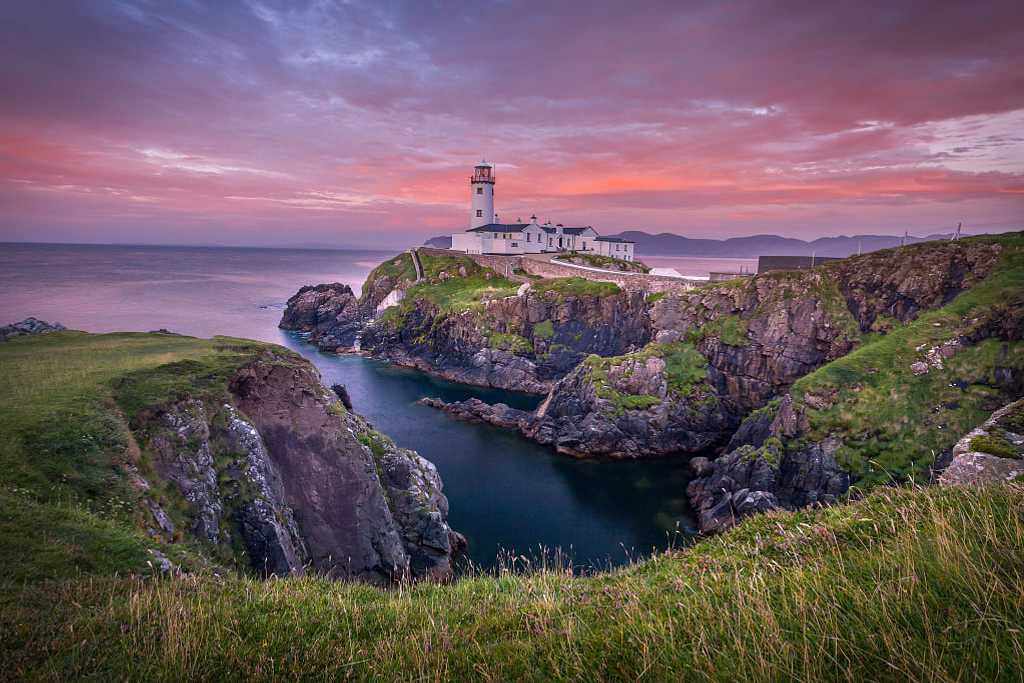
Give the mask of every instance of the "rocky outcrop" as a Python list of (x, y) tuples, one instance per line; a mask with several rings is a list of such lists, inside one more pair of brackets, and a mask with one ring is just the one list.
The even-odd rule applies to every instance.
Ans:
[(308, 334), (311, 342), (324, 351), (334, 351), (353, 347), (359, 332), (372, 312), (362, 306), (348, 285), (334, 283), (303, 287), (289, 299), (279, 325), (281, 329)]
[(1024, 476), (1024, 400), (1018, 400), (998, 410), (980, 426), (959, 440), (952, 450), (952, 460), (938, 478), (939, 484), (945, 486), (968, 484), (980, 484), (1014, 480)]
[(425, 397), (418, 400), (418, 404), (438, 409), (448, 413), (454, 417), (465, 421), (485, 423), (508, 429), (527, 430), (534, 419), (534, 413), (512, 408), (503, 403), (489, 404), (475, 398), (471, 398), (464, 401), (448, 403), (436, 398)]
[(690, 461), (695, 478), (687, 486), (687, 493), (697, 514), (699, 527), (703, 533), (717, 533), (729, 528), (745, 516), (773, 509), (794, 509), (811, 505), (833, 505), (850, 487), (850, 475), (842, 470), (832, 456), (838, 444), (832, 443), (816, 444), (793, 451), (785, 451), (781, 441), (770, 436), (760, 448), (745, 445), (712, 461), (701, 456)]
[[(975, 242), (920, 245), (898, 255), (882, 252), (836, 262), (812, 271), (780, 271), (666, 296), (651, 306), (649, 315), (654, 345), (635, 354), (607, 359), (607, 368), (597, 375), (589, 364), (582, 364), (555, 385), (527, 435), (572, 454), (634, 456), (692, 452), (725, 445), (747, 415), (785, 393), (796, 380), (853, 350), (866, 331), (886, 332), (885, 321), (907, 322), (924, 310), (943, 304), (990, 273), (1002, 249), (997, 243)], [(691, 371), (693, 364), (651, 363), (651, 350), (662, 349), (678, 357), (691, 348), (703, 358), (703, 375), (684, 392), (672, 390), (672, 375)], [(956, 352), (953, 347), (936, 351), (939, 357)]]
[(463, 542), (447, 525), (447, 502), (442, 493), (440, 479), (432, 465), (412, 451), (401, 449), (355, 414), (345, 411), (336, 397), (321, 386), (315, 370), (306, 363), (291, 366), (260, 361), (239, 372), (229, 385), (238, 409), (249, 417), (266, 442), (270, 458), (281, 475), (284, 502), (293, 510), (314, 570), (338, 578), (354, 578), (376, 582), (398, 580), (407, 576), (439, 578), (450, 576), (453, 550)]
[(67, 329), (59, 323), (51, 323), (37, 319), (32, 316), (21, 321), (0, 327), (0, 342), (6, 341), (15, 337), (29, 335), (43, 334), (62, 331)]
[(903, 322), (914, 319), (921, 311), (947, 304), (960, 293), (987, 277), (995, 266), (1002, 250), (999, 244), (984, 241), (944, 242), (939, 241), (910, 246), (898, 250), (888, 249), (830, 263), (825, 269), (834, 275), (850, 312), (862, 330), (870, 330), (886, 319), (894, 319)]
[[(223, 401), (187, 397), (160, 409), (151, 409), (135, 420), (137, 438), (151, 456), (156, 476), (175, 487), (187, 509), (185, 530), (222, 560), (242, 562), (261, 575), (285, 576), (312, 572), (338, 578), (384, 583), (411, 578), (444, 579), (452, 575), (452, 557), (466, 542), (447, 525), (447, 503), (436, 468), (414, 452), (400, 448), (343, 405), (336, 395), (321, 385), (316, 370), (304, 360), (269, 353), (235, 372)], [(153, 521), (153, 533), (169, 542), (178, 539), (173, 521), (155, 497), (151, 485), (136, 474), (136, 488), (142, 492)]]
[(564, 295), (553, 292), (536, 292), (524, 287), (523, 293), (482, 302), (480, 307), (458, 312), (447, 312), (424, 298), (409, 303), (399, 320), (384, 319), (367, 327), (362, 335), (362, 349), (368, 353), (458, 382), (544, 394), (554, 381), (568, 373), (590, 354), (613, 355), (641, 347), (650, 339), (650, 329), (643, 294), (639, 292), (624, 292), (608, 295)]

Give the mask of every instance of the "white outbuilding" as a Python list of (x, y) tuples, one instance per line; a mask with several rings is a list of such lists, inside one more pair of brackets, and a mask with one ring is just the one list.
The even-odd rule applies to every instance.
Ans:
[(634, 260), (633, 242), (617, 238), (601, 237), (592, 226), (568, 227), (561, 224), (553, 225), (549, 222), (539, 224), (535, 215), (530, 217), (530, 222), (499, 223), (495, 211), (494, 193), (496, 180), (494, 165), (483, 161), (474, 167), (474, 172), (470, 178), (471, 202), (469, 229), (452, 235), (452, 250), (475, 254), (519, 254), (574, 251), (595, 253), (630, 261)]

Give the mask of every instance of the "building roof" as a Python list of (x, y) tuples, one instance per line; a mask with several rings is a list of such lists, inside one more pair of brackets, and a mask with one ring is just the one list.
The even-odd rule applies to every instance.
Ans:
[(580, 227), (567, 227), (563, 228), (563, 233), (571, 235), (578, 235), (582, 233), (587, 230), (593, 230), (592, 226), (584, 226)]
[(623, 243), (636, 244), (632, 240), (628, 240), (620, 238), (612, 237), (606, 237), (600, 236), (595, 239), (598, 241), (619, 243)]
[(473, 228), (467, 230), (467, 232), (521, 232), (531, 224), (504, 224), (492, 223)]

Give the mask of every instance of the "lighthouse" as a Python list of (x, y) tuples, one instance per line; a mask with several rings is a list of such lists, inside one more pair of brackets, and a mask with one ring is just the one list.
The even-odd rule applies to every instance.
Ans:
[(470, 229), (490, 224), (495, 223), (494, 204), (494, 187), (495, 181), (493, 164), (482, 161), (474, 167), (474, 172), (470, 179), (471, 193), (471, 206)]

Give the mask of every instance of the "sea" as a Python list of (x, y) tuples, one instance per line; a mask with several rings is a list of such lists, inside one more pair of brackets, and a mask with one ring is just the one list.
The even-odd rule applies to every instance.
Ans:
[[(668, 547), (686, 545), (697, 532), (685, 492), (690, 473), (681, 459), (619, 462), (573, 459), (495, 427), (458, 421), (415, 402), (426, 395), (450, 401), (474, 397), (529, 410), (540, 401), (536, 396), (456, 384), (361, 356), (320, 353), (298, 336), (276, 328), (287, 300), (300, 286), (325, 282), (348, 283), (357, 294), (370, 269), (395, 253), (385, 251), (137, 246), (0, 244), (0, 325), (32, 316), (90, 332), (166, 330), (201, 337), (224, 335), (257, 339), (285, 345), (316, 364), (326, 384), (346, 384), (356, 410), (403, 447), (414, 449), (437, 465), (450, 506), (449, 523), (469, 539), (469, 559), (479, 570), (558, 563), (581, 573), (622, 565)], [(706, 275), (711, 270), (737, 271), (752, 267), (750, 259), (641, 258), (650, 265), (671, 267), (686, 275)]]

